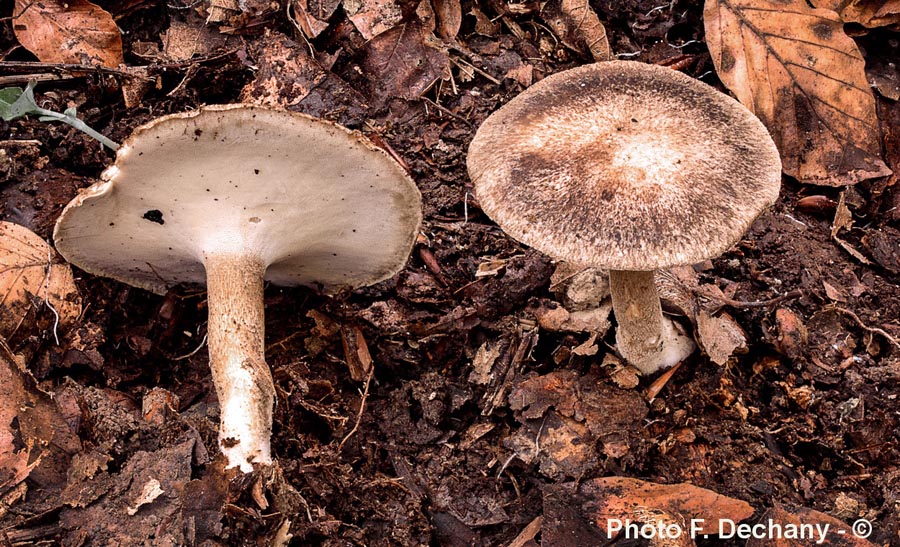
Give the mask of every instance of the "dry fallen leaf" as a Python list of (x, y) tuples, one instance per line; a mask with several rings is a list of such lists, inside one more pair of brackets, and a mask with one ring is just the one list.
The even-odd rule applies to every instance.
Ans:
[(697, 313), (697, 332), (701, 345), (711, 361), (719, 365), (725, 365), (730, 357), (736, 353), (747, 353), (747, 342), (745, 332), (730, 315), (724, 312), (714, 315), (702, 309)]
[(316, 37), (329, 26), (327, 22), (331, 17), (341, 3), (339, 0), (293, 0), (291, 4), (297, 24), (298, 24), (306, 37), (311, 39)]
[(373, 362), (364, 336), (360, 328), (354, 325), (341, 326), (342, 343), (351, 378), (355, 381), (360, 382), (366, 381), (372, 370), (373, 366)]
[(755, 113), (768, 128), (780, 151), (785, 173), (803, 182), (831, 186), (841, 186), (892, 174), (880, 157), (881, 144), (874, 97), (865, 75), (863, 58), (855, 43), (843, 31), (843, 23), (834, 11), (811, 8), (802, 0), (707, 0), (704, 11), (706, 38), (719, 77), (741, 102)]
[(449, 78), (449, 58), (446, 53), (431, 45), (433, 39), (420, 21), (411, 21), (399, 25), (379, 35), (367, 43), (364, 49), (363, 69), (373, 86), (370, 91), (375, 100), (383, 103), (395, 97), (412, 100), (417, 99), (440, 79)]
[(862, 244), (872, 257), (875, 262), (887, 270), (895, 274), (900, 273), (900, 231), (888, 225), (877, 228), (866, 230), (866, 234), (862, 239)]
[(585, 310), (569, 311), (560, 304), (553, 308), (542, 300), (539, 306), (531, 310), (542, 329), (557, 332), (589, 332), (604, 336), (611, 326), (610, 315), (612, 311), (612, 305), (610, 301), (605, 301), (597, 307)]
[(852, 214), (846, 204), (845, 192), (842, 192), (835, 210), (835, 215), (832, 223), (831, 234), (832, 239), (852, 256), (864, 264), (872, 264), (869, 260), (851, 245), (846, 241), (839, 237), (838, 234), (842, 229), (848, 230), (853, 227), (853, 219)]
[(900, 24), (900, 0), (811, 0), (812, 4), (817, 8), (829, 9), (837, 12), (845, 23), (856, 23), (869, 28), (874, 28)]
[(60, 490), (65, 486), (67, 469), (70, 457), (81, 450), (80, 442), (69, 426), (53, 399), (38, 388), (37, 383), (31, 375), (20, 368), (4, 341), (0, 338), (0, 425), (0, 484), (0, 494), (5, 492), (30, 476), (32, 484), (52, 490)]
[(327, 117), (345, 125), (353, 125), (361, 123), (367, 108), (365, 99), (360, 92), (318, 62), (303, 45), (278, 32), (267, 30), (263, 40), (247, 45), (248, 53), (253, 56), (256, 68), (254, 79), (241, 90), (241, 101), (300, 112), (319, 117)]
[(450, 43), (454, 41), (460, 29), (462, 21), (462, 12), (460, 0), (431, 0), (432, 5), (436, 18), (436, 31), (439, 37), (446, 42)]
[(65, 328), (72, 324), (82, 311), (70, 266), (62, 261), (51, 247), (30, 230), (13, 223), (0, 222), (0, 336), (9, 340), (18, 329), (31, 327), (27, 321), (33, 320), (35, 313), (46, 306), (54, 316), (54, 323), (58, 322), (58, 327)]
[(682, 515), (688, 519), (702, 519), (704, 522), (696, 521), (700, 533), (714, 535), (718, 533), (718, 521), (727, 519), (737, 523), (749, 518), (755, 512), (749, 503), (721, 495), (716, 492), (685, 483), (668, 485), (653, 483), (625, 477), (605, 477), (587, 481), (581, 485), (579, 492), (590, 500), (584, 503), (585, 513), (594, 516), (596, 525), (607, 532), (607, 519), (621, 519), (630, 518), (636, 520), (634, 511), (637, 507), (660, 510), (676, 515)]
[(575, 478), (582, 475), (586, 469), (596, 465), (597, 457), (594, 439), (588, 429), (587, 425), (572, 418), (561, 416), (552, 410), (540, 421), (518, 429), (514, 434), (504, 439), (503, 446), (513, 451), (518, 459), (529, 465), (537, 461), (540, 471), (544, 476), (556, 480), (566, 477)]
[(14, 32), (19, 42), (42, 62), (94, 65), (100, 65), (113, 68), (124, 62), (121, 34), (111, 15), (100, 7), (86, 0), (42, 0), (38, 2), (26, 0), (15, 0)]
[(393, 0), (343, 0), (343, 6), (344, 10), (355, 27), (366, 40), (371, 40), (377, 36), (401, 24), (403, 14), (399, 5)]
[(595, 62), (612, 60), (612, 55), (605, 27), (591, 7), (587, 0), (551, 0), (544, 5), (541, 14), (542, 18), (549, 24), (560, 39), (566, 46), (583, 54), (589, 52)]

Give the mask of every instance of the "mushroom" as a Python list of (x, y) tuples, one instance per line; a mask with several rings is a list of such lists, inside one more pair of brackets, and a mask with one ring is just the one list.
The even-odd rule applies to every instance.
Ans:
[(612, 303), (617, 323), (616, 345), (624, 358), (647, 374), (676, 364), (692, 353), (694, 344), (675, 323), (663, 316), (654, 277), (654, 270), (697, 263), (722, 253), (738, 241), (758, 215), (778, 198), (781, 168), (778, 152), (764, 125), (739, 102), (702, 83), (672, 69), (635, 62), (613, 61), (579, 67), (549, 76), (511, 100), (482, 123), (468, 151), (468, 168), (482, 210), (512, 237), (555, 258), (609, 270)]
[(255, 464), (271, 464), (270, 442), (274, 393), (272, 375), (264, 360), (264, 281), (283, 286), (318, 286), (330, 291), (371, 284), (391, 277), (405, 264), (421, 223), (421, 195), (402, 167), (358, 132), (305, 115), (243, 105), (212, 106), (159, 118), (137, 129), (118, 151), (116, 163), (103, 173), (102, 180), (79, 195), (64, 210), (55, 227), (55, 245), (65, 258), (91, 274), (109, 277), (159, 294), (180, 283), (206, 284), (208, 293), (208, 346), (212, 375), (220, 406), (219, 445), (230, 466), (249, 472)]

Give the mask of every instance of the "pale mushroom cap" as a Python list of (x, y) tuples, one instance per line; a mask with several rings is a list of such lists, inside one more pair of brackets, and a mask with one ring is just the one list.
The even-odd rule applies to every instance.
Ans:
[(739, 102), (702, 83), (672, 69), (635, 62), (613, 61), (579, 67), (549, 76), (520, 94), (493, 114), (480, 127), (468, 151), (468, 169), (482, 209), (509, 235), (555, 258), (605, 268), (624, 270), (648, 270), (695, 263), (722, 253), (739, 240), (756, 217), (776, 200), (780, 189), (781, 165), (778, 152), (764, 125)]
[(57, 223), (54, 236), (58, 250), (68, 260), (91, 273), (112, 278), (159, 293), (178, 283), (205, 283), (204, 258), (212, 253), (253, 255), (268, 267), (266, 279), (278, 285), (321, 285), (327, 289), (362, 286), (388, 278), (404, 266), (421, 223), (421, 195), (401, 166), (359, 133), (325, 121), (300, 114), (243, 105), (208, 106), (192, 112), (165, 116), (137, 129), (118, 151), (116, 164), (105, 171), (101, 180), (68, 205)]

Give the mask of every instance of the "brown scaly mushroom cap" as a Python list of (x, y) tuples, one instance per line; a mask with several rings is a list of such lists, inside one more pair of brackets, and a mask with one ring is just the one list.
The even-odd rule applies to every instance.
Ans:
[(306, 115), (244, 105), (208, 106), (196, 111), (165, 116), (137, 129), (118, 151), (116, 163), (105, 171), (100, 181), (69, 203), (55, 226), (56, 247), (65, 258), (86, 271), (160, 293), (174, 285), (187, 282), (207, 284), (209, 302), (208, 340), (211, 366), (221, 409), (220, 446), (232, 466), (249, 471), (254, 463), (271, 463), (270, 438), (274, 389), (264, 358), (263, 280), (279, 285), (319, 285), (332, 290), (374, 283), (392, 276), (405, 264), (421, 222), (421, 195), (401, 166), (359, 133)]
[[(468, 168), (482, 209), (512, 237), (558, 259), (609, 269), (616, 273), (644, 271), (696, 263), (724, 252), (742, 236), (757, 216), (778, 198), (781, 169), (779, 153), (763, 124), (737, 101), (675, 70), (636, 62), (614, 61), (588, 65), (551, 75), (526, 90), (489, 117), (479, 129), (468, 151)], [(664, 345), (670, 329), (660, 317), (658, 325), (632, 337), (639, 346)], [(671, 365), (674, 356), (666, 357), (661, 365), (644, 350), (634, 351), (619, 346), (627, 359), (648, 371)], [(613, 280), (614, 307), (620, 326), (628, 321), (616, 299), (616, 288)], [(674, 342), (683, 348), (675, 353), (691, 353), (685, 342)]]

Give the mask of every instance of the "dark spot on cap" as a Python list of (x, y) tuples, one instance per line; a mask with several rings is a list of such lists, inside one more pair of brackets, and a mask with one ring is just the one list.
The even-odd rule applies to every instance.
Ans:
[(143, 218), (152, 222), (164, 225), (163, 214), (160, 210), (153, 210), (149, 210), (144, 213)]
[(249, 219), (250, 222), (255, 224), (261, 222), (261, 219), (258, 217), (254, 216)]
[(198, 128), (194, 130), (194, 135), (198, 137), (202, 136), (203, 131), (200, 129)]
[(258, 175), (260, 172), (260, 170), (258, 169), (254, 169), (254, 174)]

